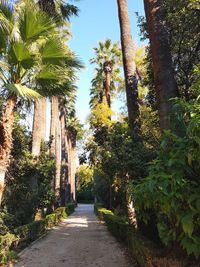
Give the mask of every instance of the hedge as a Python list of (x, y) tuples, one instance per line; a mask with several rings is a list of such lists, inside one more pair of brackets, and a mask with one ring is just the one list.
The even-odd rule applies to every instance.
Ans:
[(5, 235), (0, 236), (0, 264), (5, 263), (9, 260), (14, 257), (14, 253), (13, 250), (19, 249), (24, 247), (35, 240), (39, 237), (47, 232), (47, 230), (53, 227), (59, 223), (63, 218), (67, 218), (74, 210), (75, 209), (75, 205), (70, 203), (65, 206), (67, 207), (60, 207), (55, 210), (54, 213), (47, 215), (44, 220), (35, 221), (29, 224), (25, 225), (19, 227), (14, 230), (14, 233), (8, 233)]
[(132, 226), (129, 225), (127, 221), (123, 218), (112, 213), (112, 211), (102, 208), (102, 204), (94, 204), (94, 210), (96, 214), (101, 221), (105, 221), (109, 231), (119, 240), (125, 243), (128, 247), (129, 252), (137, 262), (140, 267), (184, 267), (188, 266), (199, 267), (200, 265), (195, 263), (191, 263), (190, 259), (186, 258), (178, 259), (177, 260), (176, 255), (166, 255), (169, 253), (165, 249), (161, 248), (156, 245), (150, 240), (143, 236), (140, 232), (135, 230)]

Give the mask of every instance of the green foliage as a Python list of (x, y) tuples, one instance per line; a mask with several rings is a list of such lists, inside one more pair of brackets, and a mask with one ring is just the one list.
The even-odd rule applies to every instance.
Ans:
[(18, 236), (17, 238), (14, 234), (8, 233), (4, 235), (0, 235), (0, 264), (3, 264), (10, 260), (11, 260), (16, 257), (16, 256), (15, 252), (11, 250), (18, 241)]
[(95, 127), (95, 126), (100, 128), (103, 127), (110, 127), (113, 123), (110, 118), (113, 114), (112, 110), (108, 107), (107, 102), (105, 97), (103, 97), (103, 99), (102, 103), (95, 105), (92, 109), (90, 118), (90, 122), (93, 127)]
[(200, 225), (200, 185), (199, 181), (200, 165), (200, 149), (199, 134), (200, 118), (199, 114), (200, 106), (199, 97), (189, 102), (182, 100), (174, 100), (174, 104), (173, 113), (171, 117), (172, 122), (178, 135), (167, 130), (162, 137), (158, 158), (151, 164), (149, 175), (137, 185), (133, 185), (133, 196), (138, 216), (147, 224), (150, 219), (150, 215), (153, 211), (154, 217), (154, 221), (157, 225), (158, 231), (161, 240), (167, 247), (177, 243), (186, 250), (188, 255), (200, 256), (200, 237), (199, 233)]
[(63, 218), (67, 218), (74, 210), (75, 207), (73, 203), (69, 203), (65, 207), (61, 207), (55, 210), (54, 213), (47, 215), (43, 220), (35, 221), (32, 222), (28, 224), (24, 225), (18, 227), (13, 230), (13, 233), (8, 233), (1, 235), (0, 236), (0, 264), (5, 263), (12, 259), (16, 257), (16, 253), (11, 249), (22, 248), (26, 246), (30, 243), (35, 240), (39, 237), (47, 232), (47, 230), (58, 224)]
[(54, 161), (50, 158), (48, 154), (46, 145), (43, 146), (40, 158), (36, 164), (33, 161), (30, 151), (31, 138), (30, 134), (26, 129), (26, 127), (19, 124), (18, 120), (16, 120), (13, 132), (13, 140), (12, 158), (10, 166), (7, 175), (7, 183), (4, 200), (4, 205), (7, 209), (8, 213), (14, 217), (13, 221), (9, 225), (8, 227), (12, 226), (13, 227), (19, 226), (31, 222), (34, 218), (35, 214), (38, 208), (48, 207), (52, 201), (54, 195), (50, 187), (49, 178), (52, 174), (54, 170)]
[(79, 167), (77, 173), (77, 199), (78, 203), (86, 201), (87, 202), (92, 202), (94, 201), (93, 186), (94, 188), (93, 173), (93, 169), (87, 165), (83, 165)]

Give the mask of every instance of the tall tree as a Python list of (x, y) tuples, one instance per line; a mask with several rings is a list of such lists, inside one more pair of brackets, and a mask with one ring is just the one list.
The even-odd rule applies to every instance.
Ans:
[[(109, 109), (111, 106), (111, 92), (114, 88), (115, 82), (120, 80), (119, 76), (120, 70), (121, 56), (121, 52), (118, 43), (112, 43), (111, 39), (107, 39), (103, 42), (99, 42), (99, 46), (95, 49), (94, 47), (95, 57), (90, 60), (91, 63), (95, 63), (97, 66), (97, 73), (95, 78), (93, 81), (93, 86), (97, 87), (98, 85), (98, 90), (99, 92), (99, 87), (101, 88), (100, 95), (99, 94), (100, 100), (101, 103), (103, 95), (105, 95)], [(102, 85), (99, 84), (102, 83)]]
[[(3, 1), (0, 1), (0, 13), (5, 17), (5, 21), (8, 27), (4, 27), (2, 19), (0, 22), (2, 26), (1, 29), (0, 43), (1, 47), (1, 61), (0, 78), (3, 84), (2, 89), (3, 87), (2, 93), (6, 100), (0, 122), (0, 202), (1, 202), (4, 186), (5, 175), (9, 162), (10, 152), (12, 144), (12, 132), (14, 120), (14, 112), (20, 98), (32, 100), (41, 96), (35, 89), (40, 90), (38, 85), (40, 80), (46, 86), (46, 90), (43, 93), (47, 95), (53, 92), (50, 82), (57, 85), (66, 80), (66, 71), (62, 68), (62, 72), (56, 61), (52, 59), (51, 65), (46, 64), (42, 58), (42, 51), (47, 45), (52, 48), (52, 42), (48, 42), (48, 37), (50, 33), (55, 34), (55, 26), (50, 19), (33, 4), (25, 4), (16, 16), (16, 11)], [(13, 38), (12, 28), (15, 28), (18, 33), (18, 38)], [(60, 43), (58, 35), (55, 35), (54, 40), (56, 43)], [(49, 54), (49, 60), (51, 57), (52, 53)]]
[(138, 84), (136, 72), (136, 65), (133, 59), (135, 52), (134, 46), (132, 38), (130, 22), (128, 11), (127, 0), (117, 0), (118, 4), (118, 13), (120, 26), (121, 36), (122, 53), (123, 59), (123, 63), (125, 78), (126, 89), (126, 93), (128, 112), (129, 124), (132, 131), (133, 136), (137, 136), (138, 132), (139, 124), (139, 115), (138, 92)]
[[(138, 87), (137, 72), (136, 65), (134, 61), (135, 50), (132, 38), (130, 21), (129, 17), (128, 10), (127, 0), (117, 0), (118, 6), (118, 13), (120, 26), (123, 63), (125, 78), (126, 89), (126, 93), (128, 112), (129, 124), (133, 138), (137, 141), (138, 139), (140, 128), (140, 116), (138, 98)], [(129, 221), (132, 224), (137, 228), (137, 223), (135, 211), (134, 207), (127, 189), (126, 190), (126, 194), (127, 210)], [(128, 185), (129, 179), (128, 173), (125, 178), (126, 186)]]
[(169, 116), (171, 109), (172, 105), (170, 99), (178, 96), (178, 89), (174, 74), (174, 69), (173, 69), (171, 53), (169, 43), (167, 28), (165, 24), (165, 17), (164, 0), (144, 0), (145, 11), (150, 42), (151, 56), (152, 56), (154, 77), (155, 87), (158, 101), (158, 105), (161, 131), (170, 128)]
[(32, 153), (33, 157), (38, 157), (40, 154), (41, 142), (44, 141), (45, 141), (46, 135), (46, 122), (47, 102), (47, 98), (43, 97), (42, 98), (35, 101), (34, 106), (34, 116), (33, 121), (32, 140)]
[[(47, 118), (46, 117), (47, 103), (47, 99), (43, 98), (45, 99), (39, 99), (35, 101), (34, 108), (34, 119), (33, 123), (32, 140), (32, 152), (33, 156), (39, 156), (40, 154), (40, 150), (41, 142), (44, 138), (45, 140), (46, 132), (45, 133), (46, 128), (45, 127)], [(43, 11), (56, 21), (56, 22), (58, 26), (62, 26), (64, 22), (65, 19), (69, 20), (70, 16), (79, 14), (78, 13), (78, 8), (75, 6), (67, 3), (67, 4), (62, 1), (48, 0), (38, 0), (38, 4), (41, 10)]]

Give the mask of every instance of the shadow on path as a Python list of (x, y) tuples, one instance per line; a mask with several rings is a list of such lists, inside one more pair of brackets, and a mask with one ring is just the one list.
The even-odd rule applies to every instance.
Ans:
[(93, 205), (85, 204), (79, 204), (74, 213), (63, 221), (43, 238), (39, 240), (30, 246), (21, 253), (19, 261), (13, 266), (18, 267), (62, 267), (64, 266), (75, 267), (128, 267), (132, 266), (126, 253), (123, 247), (116, 241), (114, 237), (109, 234), (105, 225), (100, 224), (93, 212)]

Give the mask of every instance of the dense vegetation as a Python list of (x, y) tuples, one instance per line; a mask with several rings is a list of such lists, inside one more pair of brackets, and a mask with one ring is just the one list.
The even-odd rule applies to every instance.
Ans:
[[(199, 1), (191, 0), (144, 0), (145, 17), (138, 17), (138, 24), (141, 30), (141, 38), (150, 40), (148, 45), (139, 47), (133, 43), (126, 0), (117, 0), (121, 39), (121, 43), (114, 43), (109, 39), (101, 41), (94, 49), (94, 56), (90, 62), (95, 69), (95, 73), (91, 83), (89, 129), (83, 130), (76, 116), (75, 108), (77, 71), (83, 66), (66, 43), (70, 39), (69, 17), (78, 14), (78, 7), (63, 1), (36, 1), (18, 0), (12, 5), (0, 0), (0, 78), (1, 82), (0, 119), (0, 230), (1, 240), (20, 238), (24, 230), (29, 235), (34, 227), (42, 231), (46, 231), (46, 224), (57, 221), (57, 213), (63, 211), (68, 202), (100, 202), (102, 209), (97, 209), (97, 213), (106, 221), (111, 232), (125, 242), (133, 242), (132, 238), (127, 237), (137, 231), (166, 249), (166, 253), (172, 250), (183, 257), (198, 261), (200, 256), (200, 124), (200, 22), (200, 10)], [(46, 114), (48, 101), (51, 103), (51, 126), (49, 139), (47, 143)], [(76, 140), (81, 139), (84, 152), (79, 156), (80, 166), (76, 171)], [(115, 99), (123, 99), (123, 109), (117, 113), (113, 110)], [(34, 112), (31, 132), (27, 125), (28, 113)]]
[[(191, 1), (149, 1), (144, 1), (146, 18), (138, 17), (138, 23), (141, 28), (141, 35), (143, 39), (150, 38), (150, 46), (136, 48), (132, 52), (133, 68), (136, 82), (132, 85), (135, 92), (132, 96), (133, 107), (128, 103), (128, 118), (126, 108), (119, 114), (114, 114), (111, 103), (115, 100), (117, 94), (123, 94), (123, 83), (121, 83), (121, 60), (116, 59), (113, 55), (111, 41), (101, 42), (95, 50), (96, 58), (91, 61), (96, 64), (96, 74), (92, 81), (91, 96), (91, 110), (90, 123), (91, 135), (85, 143), (85, 157), (93, 168), (94, 174), (94, 188), (97, 201), (116, 213), (124, 216), (140, 231), (154, 241), (176, 251), (182, 251), (197, 258), (200, 256), (200, 214), (199, 205), (200, 201), (199, 164), (199, 94), (200, 85), (199, 81), (199, 57), (200, 53), (199, 34), (199, 5)], [(126, 13), (124, 0), (118, 0), (121, 34), (124, 30), (122, 14)], [(127, 44), (122, 35), (122, 49), (121, 56), (124, 66), (129, 60), (124, 55)], [(126, 82), (127, 103), (130, 96), (129, 89)], [(110, 69), (105, 69), (110, 63)], [(125, 81), (127, 75), (125, 66)], [(131, 47), (129, 38), (128, 43)]]

